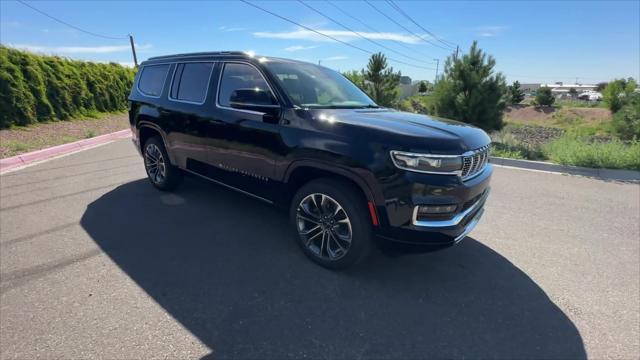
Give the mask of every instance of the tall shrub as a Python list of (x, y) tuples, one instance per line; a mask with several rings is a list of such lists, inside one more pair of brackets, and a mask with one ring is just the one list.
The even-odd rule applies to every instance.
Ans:
[(612, 124), (616, 134), (621, 138), (625, 140), (629, 140), (633, 139), (640, 140), (640, 93), (632, 93), (628, 99), (628, 103), (622, 107), (619, 111), (614, 114)]
[(603, 91), (603, 100), (610, 110), (614, 113), (620, 110), (623, 106), (627, 104), (629, 98), (636, 88), (638, 84), (631, 78), (627, 79), (617, 79), (609, 83)]
[(0, 45), (0, 129), (15, 125), (28, 125), (39, 121), (64, 120), (96, 111), (114, 111), (126, 109), (126, 99), (133, 81), (135, 70), (115, 64), (102, 64), (71, 60), (55, 56), (38, 55), (6, 47)]
[(535, 100), (538, 106), (552, 106), (555, 101), (555, 97), (553, 96), (551, 88), (547, 87), (541, 87), (537, 90)]

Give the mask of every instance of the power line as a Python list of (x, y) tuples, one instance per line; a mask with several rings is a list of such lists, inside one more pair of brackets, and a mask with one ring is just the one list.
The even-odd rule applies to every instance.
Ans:
[(386, 49), (404, 57), (415, 61), (422, 62), (423, 60), (412, 57), (404, 54), (386, 46), (386, 45), (380, 43), (369, 38), (364, 36), (330, 17), (302, 1), (303, 0), (298, 0), (301, 4), (322, 16), (338, 25), (356, 35), (361, 38), (366, 40), (376, 45)]
[(415, 37), (420, 40), (447, 51), (449, 51), (452, 49), (444, 47), (436, 43), (430, 41), (416, 34), (386, 14), (374, 5), (368, 0), (364, 0), (367, 4), (375, 10), (386, 18), (394, 23), (398, 26), (402, 28), (409, 33)]
[(394, 9), (409, 20), (418, 27), (446, 46), (457, 46), (457, 45), (445, 40), (441, 39), (433, 33), (428, 30), (415, 21), (413, 18), (400, 8), (398, 4), (396, 4), (394, 0), (386, 0)]
[(49, 18), (76, 30), (96, 37), (107, 39), (116, 40), (121, 40), (129, 38), (127, 37), (120, 37), (108, 36), (99, 34), (89, 31), (83, 29), (50, 15), (39, 9), (21, 0), (16, 1), (27, 7)]
[[(278, 14), (268, 10), (246, 0), (239, 0), (242, 2), (253, 7), (271, 15), (278, 18), (307, 30), (335, 41), (368, 54), (375, 54), (372, 52), (367, 50), (336, 38), (330, 35), (323, 33), (294, 21)], [(433, 70), (433, 68), (425, 67), (417, 65), (412, 64), (402, 61), (388, 57), (389, 60), (405, 65), (428, 70)]]
[[(343, 14), (358, 22), (369, 30), (378, 34), (381, 34), (381, 32), (370, 26), (361, 20), (350, 14), (331, 1), (327, 0), (325, 1)], [(397, 40), (391, 39), (394, 43), (406, 49), (422, 56), (430, 57), (431, 55), (417, 51)]]

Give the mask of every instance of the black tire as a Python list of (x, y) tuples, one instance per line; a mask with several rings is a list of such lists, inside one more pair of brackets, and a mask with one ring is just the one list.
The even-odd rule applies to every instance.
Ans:
[[(332, 179), (319, 179), (310, 182), (301, 187), (293, 197), (290, 208), (290, 221), (298, 243), (306, 255), (315, 262), (330, 269), (343, 269), (354, 265), (366, 258), (372, 248), (372, 233), (370, 216), (367, 210), (366, 199), (360, 194), (360, 190), (345, 182)], [(332, 201), (337, 203), (341, 208), (334, 217), (334, 221), (327, 220), (338, 207), (332, 205)], [(323, 208), (314, 212), (312, 204), (325, 201), (325, 206), (317, 206), (316, 209)], [(346, 237), (348, 227), (351, 231), (351, 241), (347, 242), (342, 239)], [(321, 227), (307, 235), (302, 234), (316, 227)], [(323, 248), (321, 244), (326, 242), (328, 247)], [(344, 222), (345, 215), (350, 228)], [(321, 211), (325, 212), (325, 217), (321, 216)], [(317, 231), (325, 232), (317, 236)], [(315, 239), (308, 240), (315, 236)], [(346, 247), (346, 251), (342, 250)]]
[[(160, 136), (155, 136), (148, 139), (143, 146), (143, 155), (145, 168), (149, 181), (158, 189), (164, 191), (171, 191), (176, 189), (181, 183), (183, 178), (183, 174), (181, 170), (171, 164), (166, 149)], [(152, 160), (157, 159), (155, 163)]]

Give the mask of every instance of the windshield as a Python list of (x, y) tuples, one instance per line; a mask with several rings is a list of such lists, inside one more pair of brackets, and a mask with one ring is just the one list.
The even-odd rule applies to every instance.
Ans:
[(378, 107), (368, 96), (350, 81), (339, 73), (332, 70), (311, 64), (288, 62), (275, 62), (266, 62), (267, 69), (275, 75), (277, 80), (296, 106), (308, 108), (359, 108)]

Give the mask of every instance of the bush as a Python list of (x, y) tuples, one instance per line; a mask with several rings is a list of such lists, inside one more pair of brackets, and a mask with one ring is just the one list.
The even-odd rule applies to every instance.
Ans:
[(6, 128), (15, 125), (24, 125), (53, 120), (64, 120), (92, 113), (123, 110), (127, 107), (127, 98), (136, 71), (116, 64), (101, 64), (71, 60), (55, 56), (38, 55), (0, 46), (0, 128)]
[(626, 144), (618, 140), (607, 142), (589, 142), (584, 139), (567, 135), (543, 146), (543, 152), (551, 160), (560, 164), (598, 168), (627, 169), (640, 170), (640, 142), (636, 141)]
[(542, 87), (537, 90), (537, 91), (535, 99), (537, 105), (544, 106), (551, 106), (555, 102), (555, 98), (552, 93), (551, 88), (547, 87)]
[(640, 140), (640, 93), (633, 93), (630, 97), (628, 104), (622, 107), (619, 111), (614, 114), (612, 125), (615, 132), (621, 139), (629, 140), (633, 139)]
[(607, 85), (603, 92), (603, 101), (613, 113), (615, 113), (628, 103), (630, 98), (637, 86), (636, 82), (632, 78), (628, 79), (618, 79), (611, 82)]

